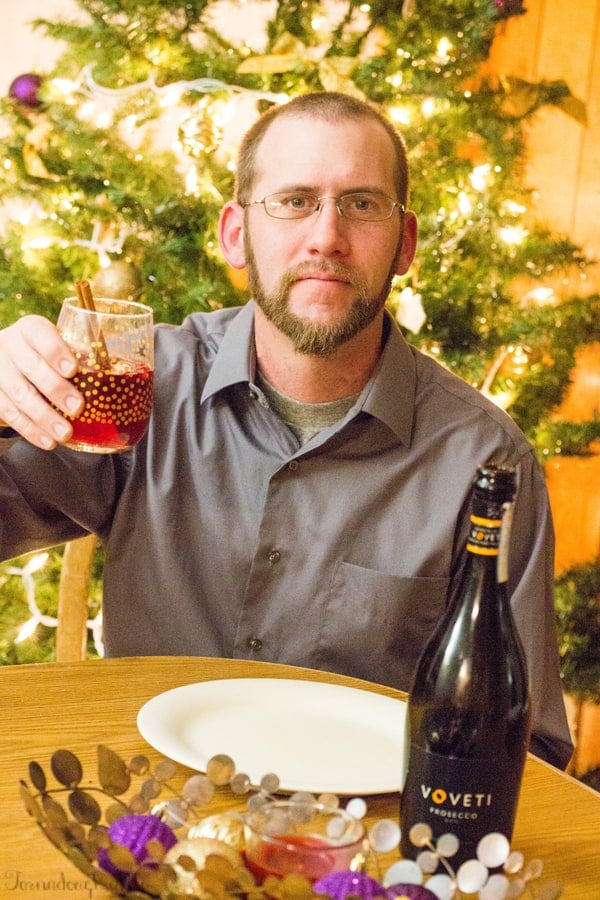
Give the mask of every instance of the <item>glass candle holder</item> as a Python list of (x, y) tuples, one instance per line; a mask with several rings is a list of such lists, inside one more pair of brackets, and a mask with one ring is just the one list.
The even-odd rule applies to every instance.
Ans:
[(362, 823), (343, 809), (331, 809), (317, 803), (292, 800), (279, 800), (268, 802), (245, 815), (245, 853), (247, 866), (260, 883), (269, 875), (280, 878), (290, 874), (301, 874), (313, 882), (327, 874), (361, 867), (365, 858), (365, 831)]

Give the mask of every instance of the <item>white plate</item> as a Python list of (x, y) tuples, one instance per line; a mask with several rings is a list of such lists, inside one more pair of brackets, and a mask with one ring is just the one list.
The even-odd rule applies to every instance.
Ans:
[(239, 678), (195, 683), (170, 690), (151, 699), (139, 711), (137, 722), (140, 733), (149, 744), (166, 756), (197, 771), (205, 771), (206, 763), (215, 754), (228, 754), (234, 761), (238, 772), (246, 773), (256, 785), (266, 773), (277, 773), (284, 791), (305, 790), (316, 794), (328, 792), (344, 795), (363, 795), (396, 792), (400, 788), (404, 746), (405, 702), (363, 690), (319, 682), (264, 678)]

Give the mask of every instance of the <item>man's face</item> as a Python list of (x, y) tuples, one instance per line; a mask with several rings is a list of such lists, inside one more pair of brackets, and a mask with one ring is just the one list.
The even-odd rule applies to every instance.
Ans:
[[(376, 222), (355, 221), (339, 215), (334, 200), (327, 199), (319, 211), (303, 219), (283, 220), (269, 217), (260, 203), (246, 209), (243, 242), (251, 293), (260, 308), (276, 327), (290, 338), (298, 352), (325, 356), (362, 330), (382, 312), (395, 273), (407, 270), (402, 259), (402, 215), (397, 208), (387, 220)], [(394, 146), (382, 126), (367, 119), (334, 123), (306, 117), (283, 118), (273, 123), (262, 140), (257, 156), (257, 175), (251, 199), (257, 201), (272, 193), (299, 189), (313, 191), (318, 197), (335, 197), (355, 191), (376, 191), (396, 200)]]

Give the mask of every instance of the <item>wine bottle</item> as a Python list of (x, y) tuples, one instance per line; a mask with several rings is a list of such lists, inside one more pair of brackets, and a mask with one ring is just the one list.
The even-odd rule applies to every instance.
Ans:
[(419, 658), (408, 699), (406, 769), (401, 799), (402, 854), (413, 859), (420, 851), (410, 841), (410, 828), (420, 822), (430, 826), (434, 839), (450, 831), (460, 840), (459, 850), (450, 862), (455, 866), (476, 856), (477, 842), (489, 832), (502, 832), (510, 842), (530, 733), (530, 693), (525, 655), (512, 614), (507, 589), (508, 567), (507, 557), (515, 487), (515, 473), (513, 468), (489, 465), (478, 467), (471, 498), (471, 525), (462, 577), (457, 590)]

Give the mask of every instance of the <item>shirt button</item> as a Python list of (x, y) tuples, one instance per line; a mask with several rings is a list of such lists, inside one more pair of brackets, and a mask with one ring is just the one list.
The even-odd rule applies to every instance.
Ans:
[(275, 564), (280, 561), (281, 556), (280, 552), (274, 549), (269, 552), (268, 556), (268, 560), (271, 565)]
[(248, 638), (247, 643), (248, 648), (254, 651), (260, 651), (263, 647), (263, 641), (259, 638), (255, 636)]
[(299, 466), (299, 462), (297, 460), (293, 460), (289, 462), (288, 467), (289, 471), (293, 472), (297, 470)]

